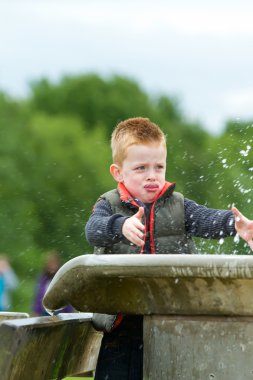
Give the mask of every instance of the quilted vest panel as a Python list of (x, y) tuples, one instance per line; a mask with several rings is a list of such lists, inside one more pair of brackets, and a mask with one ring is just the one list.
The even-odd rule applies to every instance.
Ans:
[[(152, 225), (156, 254), (186, 254), (195, 253), (195, 247), (193, 241), (185, 233), (184, 210), (184, 199), (183, 195), (177, 192), (174, 192), (168, 196), (164, 195), (157, 200), (154, 207), (154, 222)], [(122, 215), (131, 217), (138, 211), (137, 207), (129, 202), (121, 201), (117, 188), (102, 195), (101, 198), (106, 199), (110, 203), (113, 214), (117, 213)], [(134, 245), (125, 238), (120, 242), (108, 247), (95, 247), (94, 252), (96, 254), (140, 254), (140, 247)], [(144, 219), (142, 223), (146, 223)]]

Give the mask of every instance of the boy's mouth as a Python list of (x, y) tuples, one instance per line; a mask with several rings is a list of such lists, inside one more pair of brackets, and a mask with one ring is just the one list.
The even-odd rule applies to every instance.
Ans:
[(148, 191), (154, 192), (160, 187), (156, 184), (148, 184), (143, 187)]

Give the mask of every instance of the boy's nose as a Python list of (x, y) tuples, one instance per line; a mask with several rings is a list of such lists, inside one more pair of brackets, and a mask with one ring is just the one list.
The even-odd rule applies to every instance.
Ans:
[(155, 178), (155, 174), (154, 170), (149, 170), (147, 174), (147, 179), (150, 180), (154, 180)]

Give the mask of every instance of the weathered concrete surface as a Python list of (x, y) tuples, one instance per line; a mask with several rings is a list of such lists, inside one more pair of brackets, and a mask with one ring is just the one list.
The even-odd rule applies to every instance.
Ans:
[(97, 358), (102, 337), (102, 334), (94, 330), (88, 317), (77, 314), (62, 314), (52, 317), (42, 317), (3, 321), (0, 325), (0, 376), (1, 380), (26, 380), (30, 379), (39, 380), (61, 379), (69, 375), (85, 372), (92, 370), (96, 367)]
[(144, 380), (216, 380), (253, 380), (253, 317), (209, 317), (191, 316), (187, 317), (165, 316), (146, 316), (144, 320)]
[(253, 315), (253, 256), (218, 255), (84, 255), (75, 258), (66, 263), (58, 272), (51, 283), (44, 299), (44, 306), (50, 310), (56, 310), (70, 303), (78, 310), (86, 312), (113, 313), (121, 312), (130, 314), (205, 315), (239, 315), (246, 316)]

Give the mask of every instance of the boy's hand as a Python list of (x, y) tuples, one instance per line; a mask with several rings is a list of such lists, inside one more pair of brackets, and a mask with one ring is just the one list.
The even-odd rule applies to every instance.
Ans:
[(241, 214), (237, 208), (233, 207), (232, 210), (233, 214), (235, 217), (235, 228), (241, 238), (245, 240), (248, 244), (252, 251), (253, 251), (253, 221), (248, 219), (242, 214)]
[(122, 230), (122, 234), (130, 241), (134, 244), (141, 247), (144, 243), (143, 238), (143, 232), (145, 228), (141, 221), (144, 214), (144, 208), (140, 207), (137, 213), (131, 217), (127, 219), (126, 220), (123, 225)]

